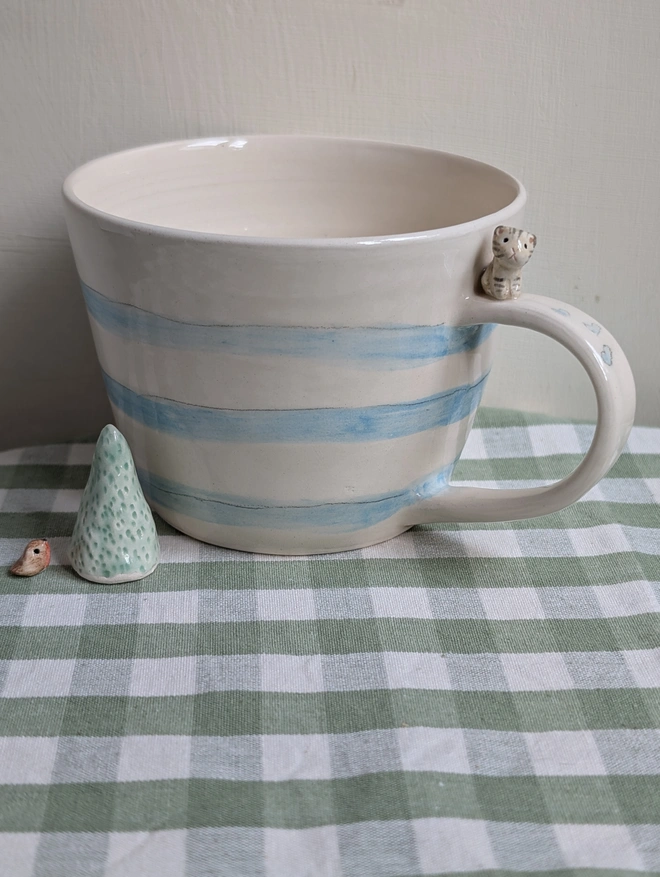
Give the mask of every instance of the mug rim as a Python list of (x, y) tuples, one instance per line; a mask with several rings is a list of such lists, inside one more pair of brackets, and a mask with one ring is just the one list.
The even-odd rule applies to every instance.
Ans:
[[(526, 191), (522, 183), (514, 176), (494, 165), (459, 154), (436, 149), (391, 141), (316, 135), (256, 134), (189, 138), (150, 143), (102, 155), (77, 167), (64, 180), (62, 194), (72, 207), (97, 220), (102, 228), (110, 224), (117, 227), (117, 233), (124, 233), (130, 236), (134, 232), (187, 241), (230, 243), (234, 245), (333, 249), (404, 243), (440, 241), (464, 236), (474, 232), (493, 228), (522, 208), (526, 201)], [(362, 144), (374, 147), (393, 147), (413, 153), (441, 156), (460, 160), (475, 167), (496, 172), (507, 178), (517, 190), (516, 197), (508, 204), (496, 211), (466, 222), (418, 231), (384, 235), (337, 237), (289, 237), (242, 235), (192, 230), (131, 219), (98, 208), (81, 199), (75, 192), (75, 185), (83, 175), (100, 170), (108, 159), (143, 152), (154, 152), (161, 149), (212, 146), (222, 141), (273, 140), (318, 141), (324, 143)]]

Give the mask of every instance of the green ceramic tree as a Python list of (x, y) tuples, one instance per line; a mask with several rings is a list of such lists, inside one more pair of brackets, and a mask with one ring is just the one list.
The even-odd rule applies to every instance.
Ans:
[(70, 545), (70, 557), (73, 568), (82, 577), (95, 583), (112, 584), (142, 579), (153, 572), (158, 564), (160, 555), (159, 544), (154, 521), (141, 489), (129, 447), (123, 435), (112, 425), (107, 425), (100, 434), (96, 447), (89, 478), (82, 497)]

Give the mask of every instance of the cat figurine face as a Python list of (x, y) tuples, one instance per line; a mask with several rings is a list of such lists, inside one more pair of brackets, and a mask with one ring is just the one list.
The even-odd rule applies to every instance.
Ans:
[(494, 257), (502, 262), (508, 263), (513, 267), (522, 268), (530, 259), (536, 244), (536, 236), (523, 230), (499, 225), (494, 231), (492, 245)]

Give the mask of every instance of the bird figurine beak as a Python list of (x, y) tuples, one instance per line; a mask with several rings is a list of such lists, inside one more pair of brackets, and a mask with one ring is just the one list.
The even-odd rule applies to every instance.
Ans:
[(28, 543), (21, 557), (13, 565), (10, 569), (10, 572), (19, 576), (32, 576), (41, 572), (49, 565), (51, 557), (51, 550), (48, 541), (43, 539), (35, 539)]

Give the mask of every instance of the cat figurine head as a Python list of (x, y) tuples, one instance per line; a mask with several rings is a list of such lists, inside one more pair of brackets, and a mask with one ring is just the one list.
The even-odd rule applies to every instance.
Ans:
[(499, 225), (494, 231), (492, 244), (493, 254), (500, 261), (507, 262), (512, 266), (523, 267), (530, 259), (536, 245), (536, 236), (523, 230)]

